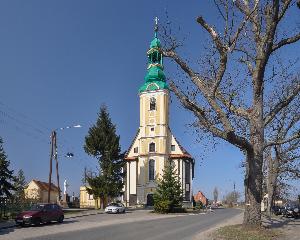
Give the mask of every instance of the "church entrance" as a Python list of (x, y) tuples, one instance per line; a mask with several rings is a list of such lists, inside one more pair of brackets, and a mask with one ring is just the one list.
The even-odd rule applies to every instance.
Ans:
[(154, 204), (153, 194), (148, 194), (147, 197), (147, 206), (153, 206)]

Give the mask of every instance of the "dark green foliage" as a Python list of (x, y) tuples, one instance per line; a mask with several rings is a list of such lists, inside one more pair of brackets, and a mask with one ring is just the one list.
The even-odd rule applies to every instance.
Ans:
[(24, 173), (22, 169), (21, 168), (18, 172), (17, 176), (15, 178), (14, 189), (15, 187), (14, 198), (15, 200), (21, 202), (19, 201), (24, 201), (25, 197), (24, 188), (26, 187), (26, 183)]
[(13, 170), (9, 170), (10, 161), (8, 160), (5, 152), (3, 148), (3, 142), (1, 136), (0, 138), (0, 196), (10, 198), (12, 195), (11, 191), (15, 189), (13, 183), (14, 185), (15, 178), (13, 175)]
[(93, 194), (95, 197), (99, 197), (103, 200), (111, 199), (120, 195), (122, 191), (123, 185), (123, 177), (122, 168), (124, 165), (123, 156), (120, 152), (121, 150), (119, 142), (120, 138), (116, 133), (116, 126), (112, 123), (108, 112), (106, 107), (102, 106), (100, 110), (96, 124), (92, 126), (89, 130), (88, 134), (85, 138), (85, 142), (84, 149), (88, 154), (97, 158), (99, 163), (100, 168), (99, 175), (95, 177), (88, 177), (87, 179), (89, 186), (88, 190), (89, 194)]
[(183, 199), (181, 185), (179, 179), (176, 174), (172, 165), (172, 164), (168, 163), (164, 169), (162, 179), (158, 181), (158, 186), (154, 194), (154, 209), (156, 212), (165, 213), (176, 212), (181, 211), (182, 207), (182, 203)]

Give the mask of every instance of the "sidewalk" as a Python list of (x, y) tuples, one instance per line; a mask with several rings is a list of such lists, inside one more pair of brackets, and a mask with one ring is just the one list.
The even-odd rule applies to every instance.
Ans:
[[(65, 219), (70, 219), (87, 216), (100, 214), (104, 213), (104, 210), (101, 209), (97, 210), (91, 210), (73, 209), (64, 209)], [(16, 225), (14, 220), (9, 220), (5, 221), (0, 221), (0, 230), (3, 229), (11, 228), (15, 226)], [(81, 212), (76, 212), (72, 213), (72, 211), (79, 211)]]
[(280, 230), (279, 231), (283, 234), (277, 239), (280, 240), (287, 240), (285, 239), (292, 240), (299, 240), (300, 232), (300, 219), (289, 218), (281, 217), (283, 216), (278, 216), (276, 217), (272, 217), (272, 218), (271, 222), (269, 219), (265, 218), (263, 220), (263, 225), (272, 229)]

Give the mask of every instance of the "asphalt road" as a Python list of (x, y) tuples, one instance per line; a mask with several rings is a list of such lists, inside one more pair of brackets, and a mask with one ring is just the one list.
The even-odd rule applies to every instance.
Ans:
[(0, 239), (5, 239), (14, 240), (18, 239), (47, 240), (69, 240), (102, 240), (111, 239), (133, 240), (137, 239), (148, 240), (170, 239), (175, 240), (193, 239), (193, 237), (221, 222), (241, 213), (241, 210), (233, 209), (218, 209), (212, 213), (193, 215), (182, 214), (174, 215), (160, 215), (149, 213), (149, 211), (135, 211), (124, 214), (114, 215), (103, 214), (79, 218), (69, 219), (62, 224), (53, 224), (34, 227), (7, 229), (6, 232), (0, 232)]

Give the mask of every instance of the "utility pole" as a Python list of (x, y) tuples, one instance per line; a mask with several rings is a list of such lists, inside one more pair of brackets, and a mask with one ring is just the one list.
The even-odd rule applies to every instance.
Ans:
[(62, 199), (61, 198), (61, 194), (59, 180), (58, 162), (57, 144), (57, 136), (56, 131), (52, 131), (51, 136), (51, 142), (50, 159), (50, 163), (49, 180), (48, 197), (48, 203), (50, 203), (51, 188), (52, 180), (51, 182), (52, 176), (52, 171), (53, 157), (54, 157), (56, 164), (56, 174), (57, 178), (58, 196), (58, 200)]
[[(50, 163), (49, 176), (49, 180), (48, 199), (48, 203), (50, 203), (51, 185), (52, 171), (52, 167), (53, 157), (55, 158), (56, 166), (57, 185), (58, 189), (58, 199), (60, 202), (61, 198), (61, 193), (59, 179), (58, 157), (57, 146), (57, 135), (56, 130), (59, 130), (57, 129), (55, 130), (53, 130), (51, 134), (51, 142), (50, 159)], [(69, 126), (61, 128), (58, 129), (61, 130), (72, 128), (80, 128), (83, 126), (79, 125), (75, 125), (73, 126)]]
[(59, 202), (61, 199), (61, 193), (60, 186), (59, 177), (58, 162), (57, 144), (57, 136), (55, 130), (54, 133), (54, 145), (55, 153), (56, 169), (57, 181), (58, 193), (59, 193), (58, 198)]
[(54, 130), (51, 134), (51, 144), (50, 157), (50, 161), (49, 176), (49, 180), (48, 184), (49, 182), (48, 195), (48, 203), (50, 203), (50, 197), (51, 189), (51, 185), (52, 169), (52, 161), (53, 155), (54, 139), (55, 132)]

